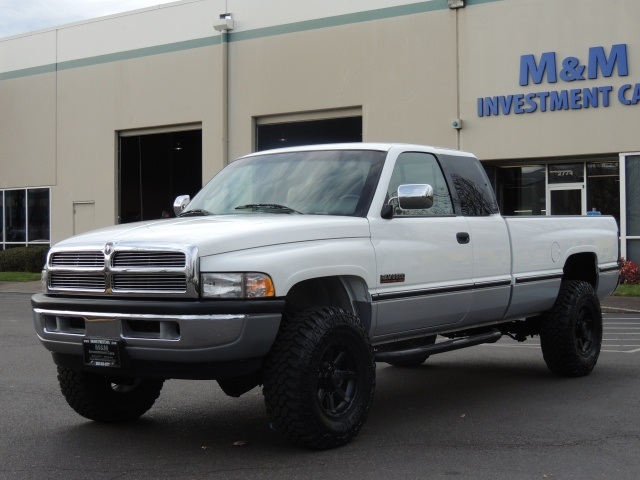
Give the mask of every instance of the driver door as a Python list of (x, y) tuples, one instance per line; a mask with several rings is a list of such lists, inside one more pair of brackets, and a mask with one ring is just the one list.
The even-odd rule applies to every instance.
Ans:
[(473, 285), (472, 278), (473, 259), (468, 224), (465, 218), (455, 214), (448, 187), (436, 157), (430, 153), (420, 152), (402, 152), (397, 159), (388, 187), (388, 199), (397, 196), (398, 186), (406, 184), (430, 184), (434, 191), (434, 203), (431, 208), (423, 210), (400, 210), (395, 202), (395, 211), (392, 219), (371, 218), (371, 233), (377, 261), (377, 293), (374, 298), (377, 314), (377, 323), (374, 336), (378, 338), (411, 332), (421, 333), (440, 325), (455, 324), (463, 320), (470, 306)]

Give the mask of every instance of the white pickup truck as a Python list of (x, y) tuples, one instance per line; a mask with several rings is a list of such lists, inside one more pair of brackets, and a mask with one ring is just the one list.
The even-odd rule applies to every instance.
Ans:
[(618, 230), (613, 217), (502, 217), (484, 169), (472, 154), (411, 144), (344, 144), (282, 149), (248, 155), (226, 166), (190, 203), (187, 197), (176, 198), (177, 218), (114, 226), (70, 238), (51, 248), (43, 274), (44, 293), (32, 297), (35, 327), (41, 343), (52, 352), (62, 393), (78, 414), (95, 421), (114, 422), (136, 419), (153, 406), (165, 379), (216, 379), (227, 395), (238, 396), (262, 384), (268, 418), (276, 431), (292, 442), (311, 448), (332, 448), (348, 443), (364, 425), (373, 398), (376, 361), (406, 368), (421, 365), (430, 355), (498, 340), (505, 334), (518, 341), (539, 334), (545, 362), (553, 373), (563, 376), (586, 376), (597, 363), (602, 339), (602, 319), (599, 299), (612, 293), (618, 285)]

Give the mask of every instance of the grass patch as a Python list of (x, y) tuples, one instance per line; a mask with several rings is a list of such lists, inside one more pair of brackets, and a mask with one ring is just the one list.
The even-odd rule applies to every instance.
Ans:
[(41, 273), (21, 272), (0, 272), (0, 281), (15, 282), (22, 282), (39, 281), (41, 277)]
[(618, 286), (618, 287), (614, 295), (617, 296), (632, 296), (636, 297), (640, 296), (640, 284), (622, 284)]

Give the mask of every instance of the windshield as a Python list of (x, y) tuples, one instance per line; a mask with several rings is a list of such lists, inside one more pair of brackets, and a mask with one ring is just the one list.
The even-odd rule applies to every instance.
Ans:
[(214, 177), (196, 196), (182, 215), (200, 212), (212, 214), (262, 213), (366, 216), (384, 162), (385, 152), (362, 150), (325, 150), (267, 154), (240, 159), (230, 164)]

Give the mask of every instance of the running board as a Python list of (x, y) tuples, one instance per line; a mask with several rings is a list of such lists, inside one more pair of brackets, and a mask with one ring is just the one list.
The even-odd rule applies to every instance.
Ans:
[(412, 348), (404, 350), (376, 352), (374, 355), (375, 361), (382, 362), (404, 360), (409, 360), (422, 357), (426, 354), (430, 355), (440, 353), (451, 351), (468, 347), (488, 343), (494, 343), (500, 339), (503, 334), (498, 330), (492, 330), (490, 332), (459, 338), (424, 346)]

